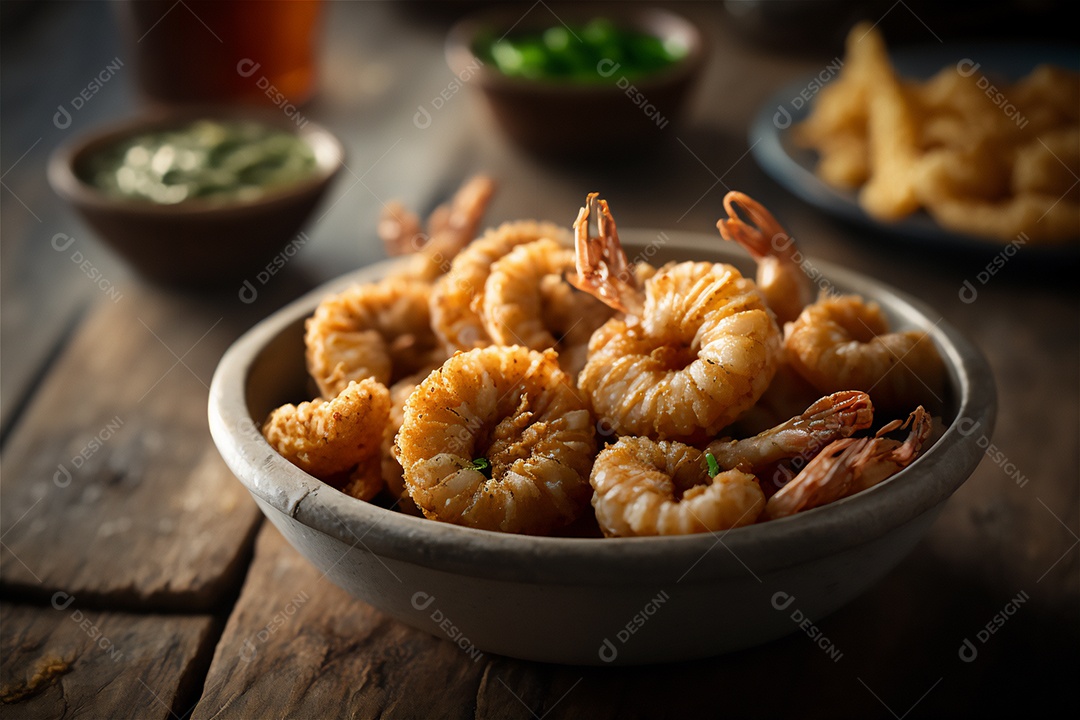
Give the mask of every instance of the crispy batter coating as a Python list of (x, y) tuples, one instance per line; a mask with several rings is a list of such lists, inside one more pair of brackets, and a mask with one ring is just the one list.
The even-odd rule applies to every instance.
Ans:
[[(339, 395), (330, 400), (320, 400), (285, 405), (273, 411), (262, 428), (263, 435), (275, 450), (299, 468), (318, 478), (326, 480), (345, 473), (353, 473), (357, 466), (375, 467), (374, 474), (362, 470), (351, 479), (363, 483), (350, 493), (373, 497), (381, 486), (378, 460), (384, 429), (388, 422), (390, 409), (390, 396), (385, 386), (373, 379), (366, 379), (359, 382), (353, 382)], [(379, 478), (379, 482), (362, 482), (365, 477)]]
[(544, 534), (573, 522), (589, 504), (588, 474), (596, 451), (594, 423), (585, 402), (576, 392), (551, 351), (540, 353), (520, 346), (479, 348), (455, 355), (423, 381), (405, 404), (404, 418), (397, 440), (397, 455), (404, 469), (404, 479), (410, 495), (428, 518), (484, 529), (531, 534)]
[(454, 258), (449, 271), (436, 282), (431, 297), (431, 320), (434, 331), (448, 352), (489, 346), (491, 342), (481, 316), (484, 288), (493, 264), (517, 246), (544, 238), (569, 243), (568, 230), (553, 224), (527, 220), (505, 223), (487, 232)]
[(640, 324), (632, 325), (621, 319), (611, 319), (592, 336), (587, 364), (577, 380), (580, 388), (590, 396), (595, 413), (620, 433), (666, 439), (694, 440), (714, 435), (757, 402), (774, 375), (780, 357), (781, 333), (752, 281), (742, 277), (733, 266), (709, 263), (683, 263), (661, 270), (645, 283), (645, 300)]
[(306, 324), (305, 338), (307, 367), (324, 397), (334, 397), (353, 381), (373, 378), (386, 385), (432, 364), (437, 364), (445, 357), (431, 329), (429, 310), (431, 287), (426, 283), (399, 277), (390, 277), (375, 283), (356, 285), (322, 301)]
[(754, 523), (765, 506), (765, 496), (752, 474), (738, 470), (723, 471), (710, 479), (703, 453), (693, 447), (672, 441), (660, 441), (639, 437), (622, 437), (614, 444), (601, 451), (594, 464), (590, 479), (595, 492), (592, 502), (601, 528), (608, 537), (671, 535), (721, 531)]
[(845, 390), (859, 390), (869, 393), (875, 405), (888, 412), (902, 411), (918, 403), (937, 406), (943, 401), (945, 390), (945, 368), (941, 357), (929, 334), (920, 331), (890, 332), (887, 319), (877, 304), (855, 296), (824, 298), (805, 308), (797, 320), (787, 326), (784, 346), (791, 366), (820, 392), (829, 393)]
[(550, 239), (544, 238), (515, 248), (493, 264), (485, 285), (482, 317), (489, 336), (497, 345), (523, 345), (536, 350), (555, 349), (559, 354), (561, 368), (574, 376), (584, 366), (588, 344), (593, 332), (612, 316), (613, 310), (597, 299), (573, 287), (564, 277), (575, 268), (574, 251)]

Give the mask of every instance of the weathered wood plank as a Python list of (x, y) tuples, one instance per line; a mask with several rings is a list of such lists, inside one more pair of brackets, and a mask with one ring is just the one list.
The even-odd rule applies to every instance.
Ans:
[(8, 442), (2, 467), (4, 482), (0, 491), (3, 545), (0, 549), (0, 582), (4, 588), (44, 598), (58, 589), (78, 596), (81, 602), (114, 608), (139, 606), (207, 609), (238, 584), (260, 514), (248, 495), (224, 465), (210, 439), (206, 418), (207, 385), (221, 353), (237, 333), (238, 321), (222, 320), (222, 298), (204, 300), (143, 289), (99, 306), (85, 322), (40, 389)]
[(485, 657), (472, 658), (451, 643), (414, 630), (387, 617), (335, 586), (295, 551), (272, 525), (265, 524), (257, 539), (254, 559), (239, 599), (216, 650), (202, 697), (193, 718), (305, 717), (462, 718), (473, 717), (472, 701), (485, 665)]
[[(95, 3), (51, 3), (3, 17), (9, 35), (3, 49), (4, 76), (0, 104), (17, 112), (4, 112), (1, 146), (3, 186), (0, 197), (0, 345), (3, 349), (3, 372), (0, 376), (0, 430), (6, 432), (28, 391), (82, 309), (102, 296), (98, 284), (126, 286), (130, 280), (114, 258), (76, 222), (73, 210), (48, 187), (45, 169), (54, 147), (106, 121), (129, 114), (135, 106), (130, 84), (119, 78), (103, 84), (93, 100), (76, 110), (69, 102), (81, 87), (118, 55), (119, 29), (108, 8)], [(65, 53), (31, 59), (38, 48), (65, 41)], [(59, 232), (77, 239), (62, 251), (50, 241)], [(52, 122), (59, 105), (72, 112), (67, 126)], [(92, 267), (95, 280), (87, 275)]]
[[(195, 719), (264, 716), (575, 718), (715, 717), (720, 711), (742, 717), (782, 717), (797, 708), (801, 717), (889, 717), (891, 713), (919, 718), (1022, 708), (1029, 694), (1014, 692), (1019, 685), (1036, 694), (1047, 709), (1076, 706), (1066, 678), (1077, 660), (1078, 648), (1054, 636), (1060, 624), (1035, 610), (1021, 609), (985, 643), (975, 636), (1013, 596), (996, 596), (971, 578), (958, 577), (927, 542), (882, 583), (836, 615), (813, 622), (813, 631), (797, 629), (802, 617), (792, 617), (794, 634), (764, 646), (702, 661), (638, 668), (577, 667), (536, 664), (486, 654), (477, 663), (449, 642), (422, 634), (387, 618), (328, 583), (267, 524), (260, 535), (253, 564), (240, 599), (218, 647)], [(978, 644), (978, 658), (966, 663), (958, 653), (966, 636)], [(1033, 647), (1042, 648), (1040, 661), (1019, 665), (1009, 660)]]
[(134, 615), (82, 609), (74, 597), (60, 593), (52, 606), (3, 605), (4, 622), (0, 638), (0, 716), (20, 719), (89, 717), (138, 718), (176, 718), (189, 710), (192, 694), (196, 693), (217, 633), (218, 621), (208, 616), (156, 615)]

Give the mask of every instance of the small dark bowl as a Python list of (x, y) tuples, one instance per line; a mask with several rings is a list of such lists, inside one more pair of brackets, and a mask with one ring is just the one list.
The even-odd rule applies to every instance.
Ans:
[[(265, 266), (297, 234), (343, 165), (344, 151), (341, 144), (329, 131), (307, 120), (299, 129), (295, 121), (280, 113), (252, 108), (212, 108), (161, 110), (104, 128), (58, 148), (49, 161), (48, 176), (55, 193), (72, 204), (99, 237), (147, 279), (165, 284), (191, 286), (219, 285), (236, 281)], [(177, 127), (199, 118), (249, 120), (296, 133), (314, 148), (317, 172), (305, 180), (272, 191), (257, 200), (217, 203), (197, 199), (171, 205), (111, 197), (82, 180), (88, 158), (96, 151), (135, 134)]]
[[(708, 56), (704, 34), (690, 21), (669, 11), (650, 7), (593, 8), (586, 6), (555, 6), (556, 20), (552, 13), (536, 7), (522, 18), (522, 7), (495, 6), (468, 17), (453, 26), (446, 41), (446, 58), (451, 69), (465, 85), (474, 85), (481, 91), (490, 110), (507, 135), (520, 146), (538, 155), (561, 158), (635, 153), (662, 139), (670, 125), (677, 124), (690, 92)], [(510, 77), (482, 61), (472, 49), (479, 35), (487, 31), (496, 33), (541, 30), (558, 22), (582, 23), (598, 16), (607, 17), (621, 27), (640, 30), (663, 39), (679, 40), (689, 48), (686, 56), (672, 66), (635, 80), (620, 79), (618, 70), (614, 70), (611, 84), (588, 84)]]

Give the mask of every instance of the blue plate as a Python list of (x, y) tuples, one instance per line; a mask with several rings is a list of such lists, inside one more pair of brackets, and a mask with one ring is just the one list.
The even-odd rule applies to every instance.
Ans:
[[(836, 217), (862, 225), (898, 238), (943, 248), (981, 252), (1002, 249), (1001, 241), (953, 232), (942, 228), (923, 210), (895, 222), (882, 222), (867, 214), (859, 205), (854, 191), (835, 188), (823, 182), (815, 173), (818, 155), (815, 151), (799, 147), (792, 142), (790, 127), (808, 117), (814, 99), (799, 104), (803, 91), (814, 94), (838, 74), (838, 68), (826, 66), (819, 74), (794, 82), (777, 93), (761, 108), (750, 129), (749, 140), (753, 156), (766, 173), (796, 196)], [(977, 72), (995, 84), (1016, 80), (1031, 72), (1038, 64), (1049, 63), (1080, 70), (1080, 49), (1060, 46), (980, 44), (976, 45), (938, 45), (905, 50), (891, 54), (895, 69), (902, 77), (926, 79), (945, 67), (963, 62), (963, 69)], [(1080, 258), (1080, 244), (1071, 243), (1066, 245), (1029, 245), (1024, 252), (1033, 251), (1044, 257)]]

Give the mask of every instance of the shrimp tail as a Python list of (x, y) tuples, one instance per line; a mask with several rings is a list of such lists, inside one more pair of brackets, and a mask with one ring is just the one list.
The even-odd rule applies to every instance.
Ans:
[(420, 249), (428, 240), (428, 236), (423, 233), (419, 217), (404, 206), (400, 201), (390, 200), (383, 206), (377, 227), (377, 233), (383, 244), (388, 256), (395, 257), (407, 255)]
[(718, 440), (709, 445), (708, 449), (724, 467), (758, 468), (777, 461), (814, 451), (835, 440), (849, 437), (857, 431), (869, 428), (873, 420), (873, 406), (868, 394), (858, 391), (843, 391), (826, 396), (813, 403), (803, 413), (753, 437), (741, 440)]
[(477, 175), (468, 180), (455, 194), (448, 206), (437, 208), (429, 221), (430, 229), (433, 236), (445, 231), (452, 233), (454, 248), (445, 248), (455, 254), (476, 237), (484, 213), (496, 188), (495, 182), (487, 176)]
[[(575, 287), (596, 297), (609, 306), (630, 316), (640, 317), (644, 306), (644, 299), (631, 264), (628, 260), (620, 242), (615, 222), (607, 202), (599, 198), (597, 192), (587, 194), (586, 205), (580, 209), (574, 224), (575, 238), (575, 257), (577, 274), (566, 278)], [(589, 229), (590, 219), (593, 215), (597, 218), (598, 236), (592, 236)]]
[(431, 281), (448, 272), (450, 261), (476, 237), (486, 209), (496, 188), (494, 181), (487, 176), (477, 175), (465, 182), (449, 201), (438, 206), (427, 219), (427, 233), (424, 232), (419, 217), (396, 200), (385, 204), (380, 215), (377, 232), (389, 256), (409, 256), (411, 261), (401, 273), (418, 280)]
[(817, 455), (791, 480), (767, 500), (763, 520), (774, 520), (836, 501), (850, 494), (856, 481), (856, 459), (862, 456), (872, 439), (866, 438), (844, 438), (832, 442)]
[(911, 428), (907, 437), (904, 441), (898, 444), (885, 440), (883, 436), (887, 431), (888, 425), (879, 430), (875, 438), (882, 441), (882, 451), (878, 453), (878, 462), (888, 463), (896, 466), (897, 470), (901, 469), (911, 464), (916, 458), (930, 434), (932, 427), (932, 421), (931, 417), (922, 406), (918, 406), (901, 425), (896, 421), (897, 429)]
[[(923, 407), (919, 405), (904, 422), (894, 421), (885, 425), (871, 438), (848, 438), (835, 441), (829, 445), (807, 464), (799, 474), (770, 498), (766, 506), (766, 519), (774, 519), (819, 506), (862, 491), (882, 482), (913, 463), (932, 430), (932, 419)], [(908, 437), (901, 443), (885, 437), (886, 432), (911, 427)]]
[[(725, 240), (737, 242), (749, 252), (755, 260), (770, 256), (790, 260), (796, 251), (794, 241), (770, 212), (762, 205), (745, 194), (737, 191), (731, 191), (724, 196), (723, 205), (728, 217), (720, 219), (717, 223), (718, 229)], [(738, 212), (740, 207), (753, 223), (753, 226), (742, 220)]]
[[(732, 190), (724, 197), (723, 204), (728, 217), (718, 220), (717, 227), (723, 239), (737, 243), (748, 252), (758, 265), (757, 280), (766, 301), (782, 323), (794, 320), (805, 306), (813, 300), (813, 284), (801, 265), (802, 257), (794, 240), (767, 209), (744, 193)], [(753, 224), (749, 224), (740, 217), (740, 208)]]
[(868, 394), (860, 391), (842, 391), (822, 398), (811, 405), (798, 419), (800, 425), (813, 434), (827, 435), (835, 433), (842, 433), (847, 437), (857, 430), (868, 428), (873, 420), (873, 405)]

